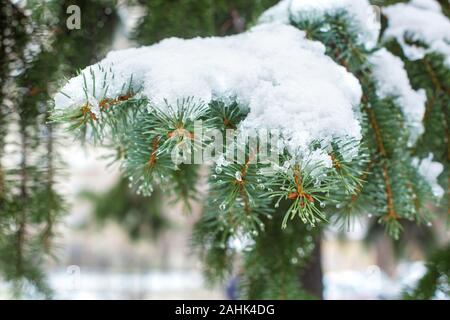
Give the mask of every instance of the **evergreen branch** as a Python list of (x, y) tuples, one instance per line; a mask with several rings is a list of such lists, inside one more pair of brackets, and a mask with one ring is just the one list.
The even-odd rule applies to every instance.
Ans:
[(400, 218), (399, 217), (396, 212), (394, 206), (393, 196), (390, 179), (387, 167), (384, 163), (383, 168), (383, 175), (385, 182), (386, 193), (387, 201), (388, 215), (384, 218), (388, 221), (392, 219), (398, 220)]
[[(318, 40), (325, 44), (328, 54), (335, 60), (358, 78), (363, 88), (362, 111), (367, 115), (369, 130), (364, 136), (369, 139), (373, 139), (375, 151), (371, 150), (373, 163), (370, 168), (371, 181), (365, 184), (365, 189), (372, 190), (372, 195), (367, 194), (367, 200), (374, 199), (374, 209), (380, 213), (384, 210), (383, 218), (378, 221), (387, 224), (388, 232), (397, 237), (400, 226), (398, 220), (402, 217), (414, 218), (420, 221), (421, 217), (419, 213), (423, 208), (424, 203), (411, 195), (415, 195), (429, 192), (429, 188), (421, 187), (417, 190), (410, 188), (412, 173), (408, 173), (408, 166), (410, 159), (405, 159), (404, 155), (409, 153), (407, 142), (408, 133), (404, 124), (404, 118), (396, 102), (390, 99), (381, 99), (377, 96), (371, 68), (368, 62), (368, 56), (371, 52), (358, 43), (357, 39), (360, 31), (352, 25), (352, 20), (343, 9), (342, 11), (331, 15), (325, 14), (322, 19), (298, 19), (290, 22), (299, 28), (305, 30), (309, 39)], [(354, 205), (350, 202), (344, 201), (344, 205), (338, 203), (340, 212), (346, 215)], [(358, 199), (362, 191), (361, 187), (356, 187), (352, 200)], [(402, 178), (395, 181), (396, 189), (393, 189), (394, 182), (391, 177), (399, 174)], [(380, 203), (381, 197), (375, 196), (374, 192), (379, 195), (383, 192), (384, 203)], [(430, 101), (428, 105), (428, 116), (434, 101)], [(381, 178), (380, 190), (376, 190), (379, 178)], [(415, 183), (424, 178), (415, 177)], [(438, 84), (437, 75), (434, 75), (436, 85)], [(366, 212), (368, 206), (364, 208), (357, 208)], [(400, 161), (405, 161), (405, 166), (400, 165)], [(446, 89), (440, 82), (438, 87)], [(394, 111), (394, 114), (388, 114), (388, 110)], [(398, 113), (399, 119), (393, 120)], [(405, 150), (404, 154), (400, 150)], [(445, 108), (445, 104), (441, 107)]]
[(430, 76), (430, 78), (432, 81), (436, 89), (436, 91), (441, 91), (448, 95), (450, 94), (450, 88), (448, 88), (442, 83), (441, 83), (436, 74), (433, 70), (432, 66), (430, 64), (427, 59), (423, 59), (423, 62), (425, 65), (426, 70)]
[[(399, 216), (396, 212), (394, 205), (394, 199), (392, 190), (391, 181), (388, 170), (386, 160), (382, 161), (381, 165), (382, 169), (382, 174), (384, 181), (385, 192), (387, 205), (387, 214), (383, 219), (388, 223), (394, 220), (399, 220)], [(376, 119), (373, 109), (367, 106), (368, 100), (366, 96), (363, 96), (364, 107), (363, 109), (367, 112), (369, 121), (375, 135), (377, 150), (380, 154), (380, 155), (386, 159), (387, 155), (386, 151), (379, 126)], [(389, 228), (389, 230), (396, 230), (396, 228), (392, 227), (394, 228)], [(394, 234), (398, 234), (395, 231)]]
[[(358, 179), (361, 181), (366, 182), (367, 179), (375, 163), (374, 159), (372, 158), (368, 163), (366, 168), (363, 172), (360, 178)], [(356, 188), (356, 192), (352, 195), (351, 200), (352, 202), (356, 202), (357, 201), (359, 196), (361, 195), (364, 185), (360, 185), (362, 186)]]
[(323, 171), (323, 164), (319, 163), (315, 164), (307, 160), (297, 160), (292, 159), (284, 161), (288, 166), (284, 165), (282, 169), (274, 175), (274, 181), (272, 185), (274, 190), (270, 189), (266, 194), (267, 197), (277, 199), (275, 206), (277, 208), (282, 200), (292, 202), (285, 214), (282, 223), (282, 227), (286, 228), (288, 220), (291, 220), (298, 215), (304, 223), (314, 226), (321, 221), (326, 221), (326, 217), (323, 212), (323, 202), (326, 198), (326, 196), (338, 182), (337, 180), (330, 175), (328, 171)]
[(376, 120), (376, 118), (373, 109), (367, 106), (367, 98), (363, 98), (363, 102), (364, 100), (365, 105), (363, 109), (368, 115), (369, 121), (375, 135), (377, 150), (383, 157), (387, 157), (387, 153), (384, 144), (379, 126)]

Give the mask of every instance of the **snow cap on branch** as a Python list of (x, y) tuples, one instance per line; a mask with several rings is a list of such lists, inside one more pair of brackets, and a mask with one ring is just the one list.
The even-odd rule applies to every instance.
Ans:
[(274, 22), (274, 21), (287, 24), (291, 21), (298, 22), (302, 20), (316, 21), (324, 19), (325, 15), (331, 15), (338, 14), (345, 11), (352, 20), (351, 22), (358, 32), (360, 43), (364, 45), (369, 49), (374, 47), (377, 43), (381, 26), (377, 18), (374, 9), (367, 0), (283, 0), (263, 13), (259, 20), (261, 23)]
[(373, 74), (377, 82), (377, 93), (382, 98), (386, 98), (390, 97), (395, 99), (398, 104), (402, 109), (404, 115), (410, 129), (410, 143), (413, 144), (424, 130), (422, 120), (425, 112), (426, 94), (423, 89), (416, 91), (412, 88), (407, 74), (404, 68), (404, 64), (401, 59), (388, 52), (384, 47), (374, 53), (369, 58), (370, 62), (373, 66)]
[(336, 138), (350, 138), (359, 140), (361, 136), (357, 110), (362, 93), (357, 79), (325, 54), (325, 48), (322, 44), (305, 39), (305, 33), (293, 27), (279, 24), (267, 24), (258, 26), (243, 34), (226, 37), (196, 38), (188, 40), (171, 38), (152, 46), (111, 52), (104, 60), (83, 70), (80, 75), (70, 80), (55, 97), (55, 109), (78, 108), (87, 104), (95, 108), (103, 98), (115, 98), (130, 91), (164, 110), (166, 103), (174, 105), (183, 98), (192, 97), (205, 104), (215, 100), (227, 102), (237, 101), (242, 107), (251, 110), (241, 127), (252, 128), (279, 129), (288, 140), (288, 145), (295, 149), (307, 148), (312, 141)]
[[(384, 8), (383, 13), (388, 17), (388, 26), (383, 37), (385, 40), (394, 39), (400, 44), (403, 49), (404, 53), (409, 60), (417, 60), (421, 59), (430, 52), (437, 51), (446, 57), (446, 63), (450, 68), (450, 20), (442, 14), (439, 4), (434, 0), (414, 0), (407, 4), (401, 3)], [(415, 42), (419, 41), (424, 43), (428, 48), (423, 47), (410, 41)]]

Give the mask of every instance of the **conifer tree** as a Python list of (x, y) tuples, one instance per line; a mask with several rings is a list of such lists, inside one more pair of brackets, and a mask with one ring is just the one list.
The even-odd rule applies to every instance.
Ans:
[(249, 26), (253, 24), (261, 13), (263, 11), (278, 1), (274, 0), (260, 0), (256, 1), (236, 0), (229, 1), (223, 0), (218, 0), (214, 1), (208, 0), (173, 0), (169, 1), (159, 0), (141, 0), (139, 1), (144, 7), (146, 12), (140, 20), (134, 34), (134, 36), (139, 43), (146, 45), (152, 44), (165, 38), (172, 37), (178, 37), (189, 38), (197, 36), (207, 36), (231, 34), (243, 32)]

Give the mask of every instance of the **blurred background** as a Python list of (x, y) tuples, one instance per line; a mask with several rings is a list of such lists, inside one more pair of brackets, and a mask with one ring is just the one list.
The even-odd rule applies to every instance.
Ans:
[[(222, 286), (208, 287), (202, 277), (202, 267), (190, 244), (192, 228), (201, 211), (200, 205), (193, 204), (192, 212), (185, 213), (181, 204), (174, 204), (157, 191), (148, 199), (130, 192), (127, 181), (121, 178), (118, 167), (111, 164), (111, 154), (101, 148), (78, 143), (48, 122), (49, 101), (55, 90), (78, 70), (101, 59), (108, 51), (152, 44), (171, 36), (186, 37), (235, 34), (246, 30), (265, 9), (275, 4), (276, 0), (235, 1), (191, 0), (160, 0), (110, 1), (106, 0), (44, 1), (1, 0), (0, 18), (2, 57), (0, 74), (2, 110), (0, 116), (1, 150), (0, 182), (2, 170), (16, 170), (9, 184), (13, 194), (12, 199), (1, 199), (4, 212), (34, 211), (38, 203), (44, 203), (43, 215), (32, 221), (16, 220), (17, 238), (4, 240), (0, 250), (2, 274), (0, 278), (0, 298), (18, 297), (37, 298), (44, 292), (52, 292), (53, 298), (72, 299), (225, 299), (233, 297), (234, 278)], [(435, 243), (446, 243), (450, 238), (444, 223), (405, 227), (405, 236), (397, 243), (387, 237), (372, 218), (368, 215), (345, 232), (337, 229), (327, 229), (322, 244), (322, 261), (326, 299), (390, 299), (400, 297), (405, 287), (412, 286), (425, 274), (424, 260)], [(75, 3), (81, 10), (81, 29), (67, 30), (66, 21), (73, 12), (66, 9)], [(28, 274), (29, 283), (21, 283), (19, 289), (9, 281), (17, 270)], [(25, 240), (33, 247), (21, 257), (11, 254), (12, 248), (25, 250)], [(21, 239), (21, 228), (27, 223), (31, 224), (27, 240)], [(54, 239), (50, 249), (44, 240), (51, 235)], [(448, 298), (443, 291), (437, 298)], [(10, 216), (2, 221), (18, 218)]]

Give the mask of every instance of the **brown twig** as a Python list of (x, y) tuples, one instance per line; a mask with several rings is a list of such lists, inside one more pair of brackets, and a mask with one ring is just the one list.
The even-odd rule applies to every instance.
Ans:
[(160, 140), (160, 136), (157, 136), (153, 138), (152, 143), (152, 149), (149, 160), (148, 160), (147, 164), (151, 167), (152, 167), (155, 165), (157, 158), (156, 156), (157, 154), (158, 145)]

